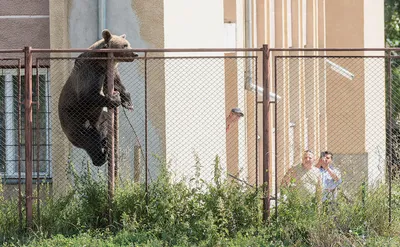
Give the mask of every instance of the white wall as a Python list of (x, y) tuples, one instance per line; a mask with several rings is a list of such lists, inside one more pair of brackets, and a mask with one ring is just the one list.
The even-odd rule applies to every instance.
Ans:
[[(383, 180), (385, 176), (385, 159), (386, 155), (385, 148), (385, 140), (386, 138), (385, 131), (385, 67), (384, 58), (376, 58), (370, 59), (366, 58), (364, 63), (365, 75), (365, 92), (366, 136), (366, 150), (368, 154), (368, 172), (369, 184), (373, 185), (380, 180)], [(385, 43), (384, 36), (384, 0), (364, 0), (364, 48), (384, 48)], [(384, 56), (383, 52), (371, 52), (365, 52), (365, 55), (375, 55)]]
[(221, 48), (224, 44), (223, 40), (224, 31), (223, 0), (193, 0), (189, 1), (185, 0), (164, 0), (164, 22), (165, 48)]
[[(193, 59), (185, 61), (167, 60), (165, 64), (166, 92), (166, 146), (167, 158), (170, 162), (171, 168), (177, 179), (184, 178), (191, 179), (194, 175), (195, 153), (199, 156), (202, 167), (202, 178), (209, 182), (213, 177), (213, 161), (216, 155), (220, 156), (221, 164), (225, 170), (225, 159), (225, 108), (224, 85), (224, 59), (199, 60)], [(223, 0), (164, 0), (164, 24), (165, 48), (220, 48), (224, 46), (224, 31)], [(212, 55), (221, 56), (223, 53), (177, 53), (171, 54), (166, 52), (165, 56), (175, 56), (188, 55), (197, 56)]]

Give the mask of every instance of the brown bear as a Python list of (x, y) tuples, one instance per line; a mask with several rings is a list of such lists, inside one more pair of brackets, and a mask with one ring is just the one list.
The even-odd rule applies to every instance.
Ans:
[[(103, 165), (107, 160), (107, 137), (108, 129), (107, 112), (103, 111), (103, 107), (114, 108), (120, 105), (131, 110), (133, 109), (131, 98), (121, 81), (117, 66), (119, 62), (130, 62), (139, 55), (131, 51), (125, 52), (115, 52), (114, 77), (114, 95), (107, 95), (107, 59), (100, 59), (108, 56), (106, 52), (85, 52), (78, 56), (76, 60), (72, 71), (60, 94), (58, 107), (60, 123), (63, 130), (70, 142), (75, 146), (84, 149), (89, 155), (94, 165), (99, 166)], [(118, 36), (112, 34), (107, 30), (103, 30), (102, 35), (103, 38), (92, 45), (88, 49), (131, 49), (130, 44), (127, 40), (125, 35)], [(92, 59), (98, 57), (99, 59)]]

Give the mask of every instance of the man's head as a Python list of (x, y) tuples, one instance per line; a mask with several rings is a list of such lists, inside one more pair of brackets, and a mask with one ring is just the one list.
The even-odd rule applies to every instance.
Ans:
[(328, 151), (324, 151), (323, 153), (324, 155), (323, 159), (324, 157), (325, 159), (328, 164), (328, 165), (333, 163), (333, 156), (332, 152)]
[(232, 108), (227, 118), (226, 119), (226, 131), (228, 132), (232, 124), (236, 123), (240, 118), (244, 116), (244, 115), (240, 108)]
[(231, 111), (231, 113), (239, 117), (243, 117), (244, 115), (240, 108), (233, 108)]
[(303, 159), (302, 161), (303, 167), (307, 169), (311, 169), (312, 167), (312, 165), (314, 161), (314, 155), (312, 151), (310, 150), (305, 150), (303, 154)]

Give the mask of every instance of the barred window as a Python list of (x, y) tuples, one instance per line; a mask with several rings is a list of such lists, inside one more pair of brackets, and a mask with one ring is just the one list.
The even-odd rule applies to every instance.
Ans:
[[(21, 173), (24, 178), (25, 175), (25, 111), (23, 104), (25, 97), (25, 75), (17, 76), (17, 69), (1, 69), (0, 72), (0, 174), (5, 178), (16, 178), (18, 175), (18, 161), (21, 160)], [(39, 172), (39, 177), (50, 177), (51, 158), (50, 139), (50, 107), (49, 102), (50, 98), (48, 69), (40, 69), (39, 74), (32, 76), (32, 102), (39, 102), (39, 110), (36, 103), (32, 105), (33, 137), (33, 177), (37, 177)], [(21, 95), (19, 99), (18, 82), (20, 82)], [(18, 125), (20, 130), (20, 134), (18, 139)], [(39, 82), (39, 88), (36, 87)], [(20, 115), (20, 123), (18, 121)]]

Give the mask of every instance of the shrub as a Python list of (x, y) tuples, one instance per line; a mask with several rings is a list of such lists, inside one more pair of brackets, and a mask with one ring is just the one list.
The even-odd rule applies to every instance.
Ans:
[(400, 242), (398, 221), (400, 214), (398, 209), (400, 188), (399, 183), (394, 182), (392, 186), (393, 192), (392, 205), (394, 221), (389, 224), (388, 217), (389, 207), (387, 197), (387, 186), (383, 185), (376, 188), (360, 188), (365, 193), (359, 193), (351, 202), (339, 197), (336, 203), (323, 205), (294, 191), (282, 191), (278, 202), (277, 215), (274, 215), (275, 209), (271, 209), (271, 219), (269, 223), (262, 222), (261, 217), (262, 190), (223, 178), (217, 156), (214, 163), (214, 180), (208, 183), (200, 179), (201, 168), (200, 161), (196, 159), (196, 175), (189, 183), (182, 181), (171, 182), (171, 176), (164, 163), (157, 179), (148, 185), (148, 191), (143, 183), (117, 183), (112, 209), (114, 224), (108, 225), (108, 216), (107, 183), (104, 177), (91, 174), (89, 168), (80, 174), (71, 169), (74, 185), (66, 194), (56, 197), (52, 197), (47, 184), (41, 185), (41, 190), (49, 197), (41, 197), (40, 217), (34, 216), (34, 231), (24, 235), (18, 229), (17, 202), (0, 197), (0, 229), (1, 243), (5, 246), (84, 246), (217, 246), (364, 246), (396, 245)]

